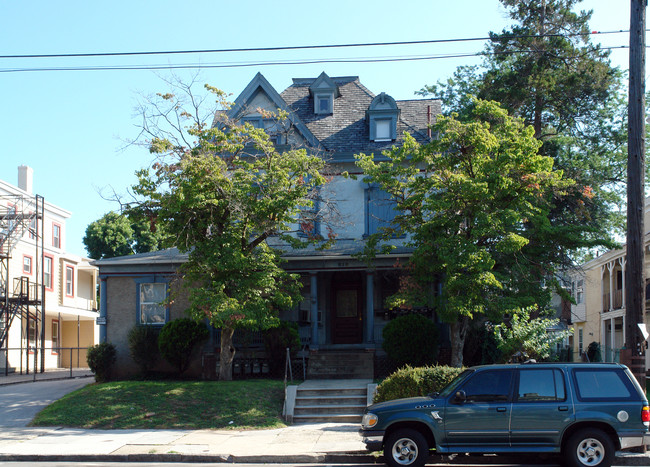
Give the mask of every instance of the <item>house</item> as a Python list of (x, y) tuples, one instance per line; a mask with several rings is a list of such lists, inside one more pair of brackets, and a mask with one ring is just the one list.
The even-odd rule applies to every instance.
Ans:
[[(265, 129), (279, 148), (300, 147), (327, 160), (331, 177), (323, 195), (337, 206), (337, 222), (331, 233), (318, 220), (307, 226), (296, 226), (297, 234), (335, 235), (336, 240), (331, 248), (321, 251), (315, 248), (285, 251), (286, 269), (301, 276), (303, 299), (295, 308), (281, 312), (281, 319), (297, 322), (302, 340), (311, 353), (311, 371), (315, 371), (318, 358), (324, 372), (341, 372), (334, 367), (344, 351), (359, 354), (367, 376), (372, 377), (373, 356), (381, 347), (382, 329), (395, 313), (387, 308), (386, 299), (399, 288), (400, 266), (411, 254), (402, 237), (393, 239), (395, 248), (390, 255), (378, 255), (370, 266), (355, 257), (364, 248), (364, 238), (392, 220), (396, 212), (386, 193), (376, 186), (342, 176), (344, 172), (361, 175), (353, 155), (372, 152), (380, 160), (382, 151), (402, 142), (404, 132), (409, 132), (420, 144), (431, 140), (429, 127), (440, 113), (441, 104), (438, 99), (396, 100), (386, 93), (375, 94), (366, 88), (356, 76), (331, 77), (324, 73), (315, 78), (297, 78), (285, 91), (279, 92), (258, 72), (226, 113), (229, 119)], [(183, 315), (183, 303), (174, 303), (167, 307), (158, 306), (155, 301), (165, 297), (177, 267), (185, 259), (175, 250), (96, 261), (100, 272), (102, 317), (106, 317), (101, 333), (107, 340), (116, 344), (120, 361), (129, 361), (126, 335), (131, 327), (145, 322), (159, 324)], [(280, 125), (267, 114), (279, 110), (287, 112), (286, 124)], [(131, 361), (122, 368), (134, 368)], [(432, 319), (434, 312), (425, 310)]]
[(97, 268), (91, 265), (88, 259), (66, 252), (66, 221), (72, 213), (45, 201), (43, 196), (33, 194), (33, 169), (21, 165), (18, 169), (18, 186), (0, 180), (0, 377), (11, 372), (28, 372), (59, 368), (86, 367), (86, 348), (98, 342), (96, 287), (97, 289)]
[[(571, 318), (574, 329), (574, 354), (581, 355), (587, 351), (590, 344), (594, 342), (600, 345), (601, 358), (605, 361), (620, 361), (620, 351), (625, 342), (625, 321), (626, 317), (625, 294), (626, 289), (625, 274), (627, 260), (625, 246), (623, 248), (609, 251), (585, 263), (578, 272), (573, 275), (571, 288), (574, 302), (571, 307)], [(644, 222), (646, 229), (650, 224), (650, 197), (645, 199)], [(645, 278), (650, 277), (650, 264), (646, 253)], [(650, 310), (647, 297), (649, 297), (648, 283), (646, 279), (646, 315)], [(646, 232), (645, 237), (646, 251), (650, 243), (650, 234)], [(650, 353), (646, 352), (646, 369), (650, 367), (649, 361)]]

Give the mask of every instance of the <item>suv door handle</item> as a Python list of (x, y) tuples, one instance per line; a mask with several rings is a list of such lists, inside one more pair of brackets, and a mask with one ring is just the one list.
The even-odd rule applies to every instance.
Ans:
[(506, 407), (497, 407), (496, 410), (498, 412), (506, 412)]
[(568, 411), (568, 406), (559, 406), (558, 409), (560, 411)]

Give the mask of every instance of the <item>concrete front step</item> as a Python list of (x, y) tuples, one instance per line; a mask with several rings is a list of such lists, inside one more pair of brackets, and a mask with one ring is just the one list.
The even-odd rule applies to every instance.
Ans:
[(294, 415), (293, 419), (294, 423), (300, 424), (301, 423), (360, 423), (363, 415), (355, 414), (330, 414), (328, 415)]
[(345, 405), (333, 405), (297, 406), (295, 407), (294, 418), (299, 415), (308, 415), (313, 416), (328, 415), (351, 414), (362, 415), (366, 405), (353, 405), (347, 404)]
[(354, 423), (359, 423), (368, 400), (368, 384), (373, 383), (370, 379), (352, 380), (334, 380), (330, 379), (318, 381), (309, 380), (294, 389), (291, 405), (291, 415), (294, 423), (323, 423), (327, 422)]
[(341, 396), (327, 396), (319, 397), (315, 396), (305, 397), (301, 394), (298, 394), (296, 400), (296, 407), (313, 406), (317, 406), (321, 405), (325, 406), (348, 405), (361, 405), (365, 406), (367, 401), (367, 395)]

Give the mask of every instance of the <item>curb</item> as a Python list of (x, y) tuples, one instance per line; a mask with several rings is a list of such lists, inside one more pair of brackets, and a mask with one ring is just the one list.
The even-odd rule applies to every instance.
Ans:
[[(0, 455), (0, 462), (103, 462), (128, 463), (223, 463), (260, 464), (320, 464), (324, 463), (335, 464), (383, 464), (383, 457), (361, 452), (330, 454), (326, 453), (294, 455), (243, 456), (225, 455), (201, 455), (170, 453), (103, 455), (78, 455), (70, 454), (52, 455), (22, 454)], [(556, 464), (554, 456), (542, 457), (538, 455), (503, 456), (491, 455), (478, 456), (462, 455), (437, 455), (433, 454), (427, 462), (439, 465), (476, 464), (487, 465), (522, 464), (522, 460), (528, 465), (541, 465)], [(650, 456), (646, 454), (618, 453), (614, 462), (616, 466), (650, 466)]]
[(81, 455), (68, 454), (56, 455), (21, 454), (0, 455), (0, 462), (95, 462), (134, 463), (231, 463), (254, 464), (318, 464), (322, 463), (341, 464), (353, 463), (360, 464), (374, 464), (380, 462), (382, 458), (377, 458), (371, 455), (363, 454), (319, 454), (251, 456), (216, 455), (169, 454), (163, 454)]

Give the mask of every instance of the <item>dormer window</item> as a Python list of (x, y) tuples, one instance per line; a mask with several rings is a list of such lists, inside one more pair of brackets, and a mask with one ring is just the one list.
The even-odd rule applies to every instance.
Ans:
[(323, 72), (309, 87), (310, 93), (313, 98), (315, 114), (333, 114), (334, 108), (334, 99), (340, 96), (340, 93), (338, 87), (328, 75)]
[(369, 132), (370, 140), (378, 142), (394, 141), (397, 136), (397, 121), (399, 114), (399, 110), (395, 101), (392, 97), (384, 93), (382, 93), (373, 99), (367, 112), (369, 127)]
[(315, 100), (317, 109), (316, 107), (315, 113), (320, 114), (332, 114), (332, 95), (318, 95)]

